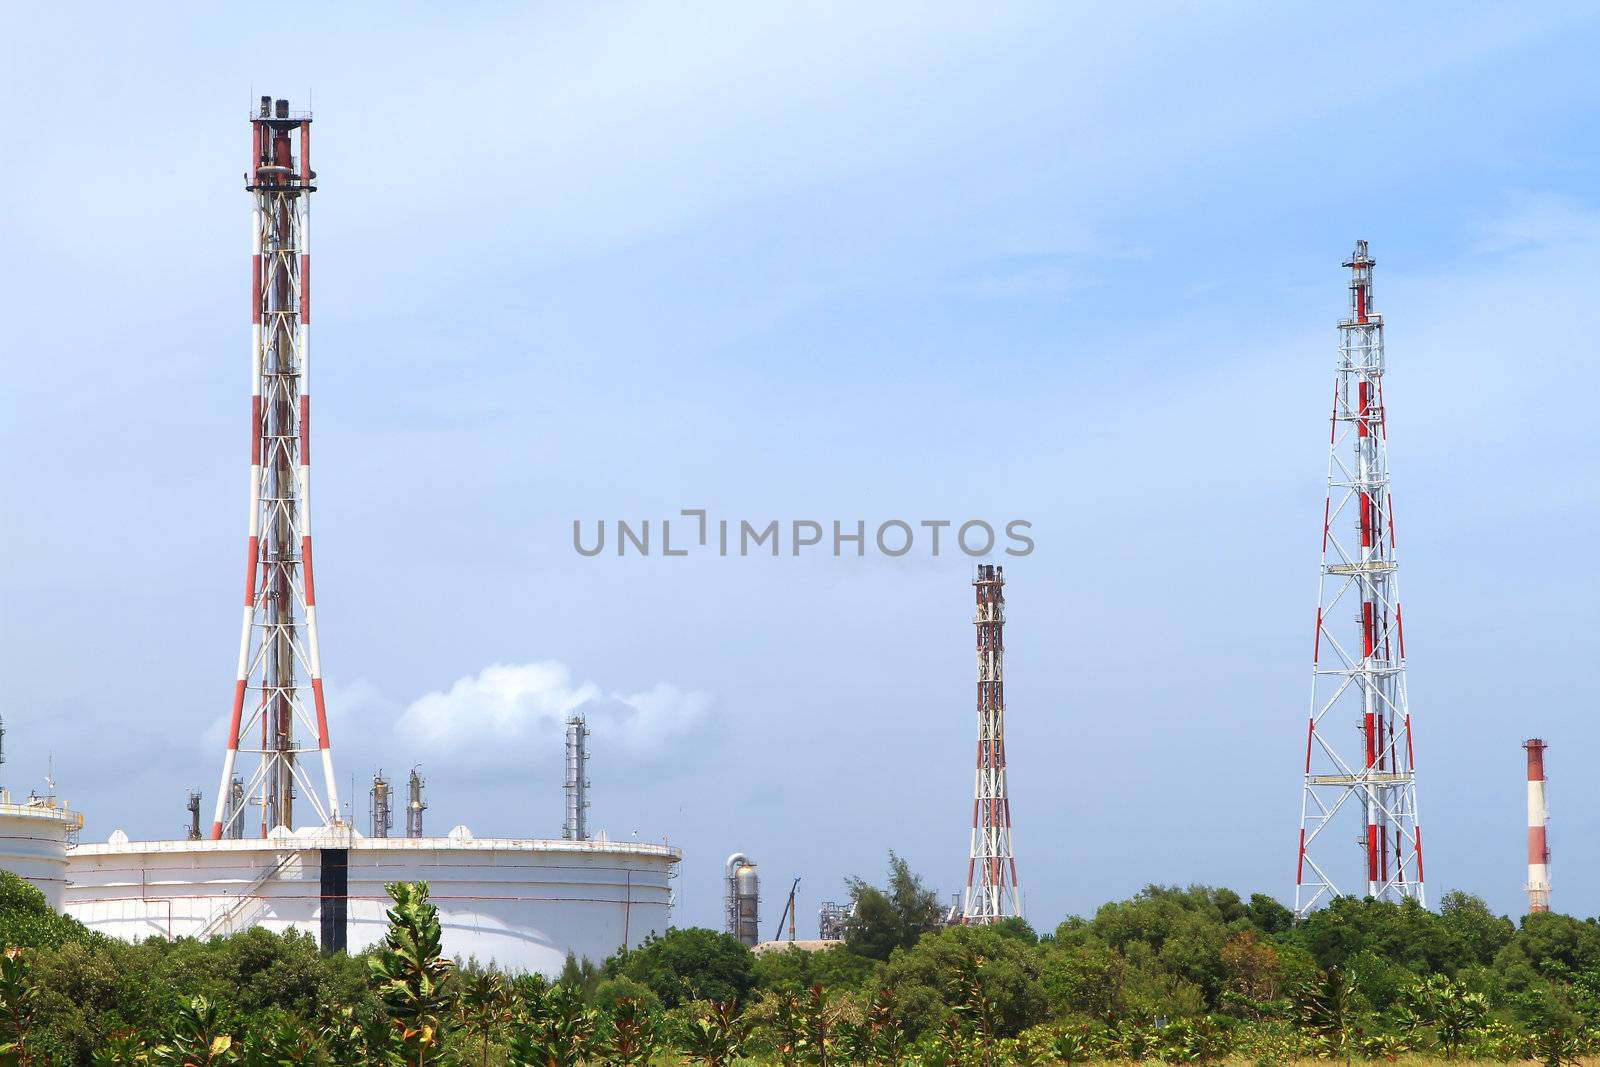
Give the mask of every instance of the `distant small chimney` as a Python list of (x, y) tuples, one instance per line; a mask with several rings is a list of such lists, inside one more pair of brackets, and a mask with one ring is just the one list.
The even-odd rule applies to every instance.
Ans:
[(1528, 850), (1528, 880), (1525, 888), (1528, 894), (1530, 913), (1549, 911), (1549, 850), (1547, 836), (1548, 813), (1544, 764), (1544, 752), (1547, 746), (1540, 738), (1526, 740), (1523, 746), (1527, 754)]

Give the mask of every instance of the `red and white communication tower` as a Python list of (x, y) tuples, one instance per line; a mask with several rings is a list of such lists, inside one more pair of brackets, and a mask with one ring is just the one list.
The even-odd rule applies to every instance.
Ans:
[(1549, 878), (1549, 851), (1547, 833), (1548, 812), (1544, 763), (1544, 753), (1548, 745), (1535, 737), (1524, 742), (1527, 758), (1528, 844), (1528, 881), (1525, 888), (1528, 895), (1530, 912), (1545, 912), (1549, 910), (1550, 883)]
[[(305, 797), (319, 825), (341, 821), (329, 740), (317, 632), (310, 511), (309, 282), (309, 202), (315, 176), (310, 166), (310, 113), (289, 111), (288, 101), (262, 97), (258, 114), (250, 115), (251, 143), (246, 185), (253, 202), (251, 293), (250, 511), (243, 623), (227, 745), (210, 837), (239, 836), (247, 823), (263, 837), (274, 826), (295, 826), (294, 799)], [(259, 760), (238, 791), (234, 787), (235, 764), (240, 751)], [(320, 754), (322, 790), (314, 785), (299, 757), (314, 751)], [(260, 809), (254, 818), (245, 814), (252, 805)]]
[(1361, 825), (1358, 841), (1364, 879), (1353, 881), (1349, 888), (1374, 898), (1425, 902), (1420, 828), (1418, 822), (1412, 735), (1404, 669), (1405, 651), (1395, 556), (1395, 538), (1386, 445), (1383, 318), (1373, 310), (1372, 259), (1363, 240), (1344, 266), (1351, 269), (1349, 317), (1340, 323), (1340, 344), (1334, 384), (1327, 501), (1325, 511), (1296, 889), (1296, 914), (1303, 915), (1328, 898), (1339, 895), (1329, 857), (1349, 847), (1350, 839), (1337, 834), (1328, 842), (1329, 828), (1342, 811), (1352, 810)]
[(1004, 580), (1002, 567), (980, 564), (975, 581), (977, 610), (976, 617), (978, 743), (974, 808), (968, 878), (963, 901), (962, 921), (969, 924), (984, 924), (1022, 914), (1016, 866), (1012, 844), (1012, 827), (1006, 774), (1003, 667), (1004, 653)]

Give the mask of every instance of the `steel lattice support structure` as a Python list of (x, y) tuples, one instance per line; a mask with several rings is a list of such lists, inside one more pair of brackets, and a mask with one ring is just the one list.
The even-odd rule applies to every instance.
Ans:
[(1347, 846), (1340, 835), (1324, 841), (1340, 812), (1352, 808), (1362, 823), (1359, 844), (1364, 895), (1384, 899), (1413, 899), (1425, 904), (1421, 836), (1417, 810), (1412, 733), (1404, 670), (1405, 650), (1395, 551), (1395, 533), (1386, 446), (1387, 419), (1383, 396), (1385, 366), (1383, 318), (1373, 310), (1372, 259), (1363, 240), (1344, 266), (1351, 269), (1349, 317), (1339, 324), (1340, 342), (1333, 394), (1328, 481), (1305, 766), (1295, 906), (1299, 916), (1340, 892), (1327, 857)]
[(1012, 845), (1012, 825), (1007, 786), (1004, 724), (1004, 580), (1002, 567), (981, 564), (973, 584), (976, 591), (976, 625), (978, 738), (973, 821), (968, 876), (962, 907), (962, 921), (969, 924), (983, 924), (1022, 914), (1016, 864)]
[[(310, 113), (289, 111), (288, 101), (262, 97), (259, 113), (250, 116), (251, 148), (245, 186), (252, 196), (250, 479), (249, 531), (242, 629), (228, 739), (210, 838), (221, 839), (258, 807), (260, 835), (277, 826), (295, 827), (294, 799), (306, 798), (319, 825), (341, 821), (328, 732), (317, 631), (310, 506), (310, 427), (309, 350), (310, 318), (309, 203), (315, 175), (310, 166)], [(226, 803), (239, 753), (259, 759), (244, 781), (245, 804)], [(322, 787), (319, 792), (299, 758), (315, 751), (320, 756)]]

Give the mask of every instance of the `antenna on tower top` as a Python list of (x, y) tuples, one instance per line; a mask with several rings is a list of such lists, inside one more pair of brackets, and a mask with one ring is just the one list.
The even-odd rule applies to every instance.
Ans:
[(975, 619), (978, 668), (977, 701), (978, 735), (974, 812), (968, 876), (960, 920), (969, 924), (985, 924), (1022, 914), (1018, 877), (1012, 842), (1012, 825), (1007, 782), (1004, 723), (1004, 586), (1003, 567), (982, 563), (973, 582), (977, 607)]

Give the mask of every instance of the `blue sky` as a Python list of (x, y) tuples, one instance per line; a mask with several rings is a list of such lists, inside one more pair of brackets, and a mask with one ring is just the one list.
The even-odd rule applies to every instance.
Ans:
[(1593, 8), (1443, 5), (1397, 13), (1248, 6), (842, 5), (340, 7), (287, 4), (271, 28), (254, 8), (14, 10), (0, 68), (8, 109), (0, 287), (8, 306), (0, 665), (10, 788), (41, 784), (47, 758), (94, 839), (177, 834), (187, 788), (214, 789), (235, 653), (246, 492), (248, 201), (241, 182), (251, 96), (269, 92), (316, 109), (317, 578), (336, 758), (363, 803), (371, 772), (424, 765), (437, 831), (464, 822), (480, 834), (554, 834), (560, 825), (558, 709), (585, 700), (596, 718), (594, 823), (684, 847), (679, 922), (717, 923), (721, 858), (740, 849), (761, 862), (769, 905), (801, 875), (803, 929), (848, 875), (879, 876), (891, 847), (946, 893), (964, 879), (972, 771), (971, 561), (962, 557), (584, 559), (571, 551), (571, 520), (660, 518), (694, 506), (737, 519), (1028, 518), (1039, 547), (1008, 566), (1008, 724), (1017, 847), (1030, 919), (1042, 928), (1155, 880), (1291, 892), (1324, 467), (1327, 395), (1351, 243), (1371, 240), (1389, 333), (1391, 444), (1430, 894), (1465, 887), (1516, 914), (1524, 878), (1522, 739), (1550, 741), (1554, 906), (1600, 912), (1600, 869), (1581, 846), (1600, 826), (1578, 771), (1600, 740), (1591, 709), (1597, 459), (1593, 420), (1600, 224)]

